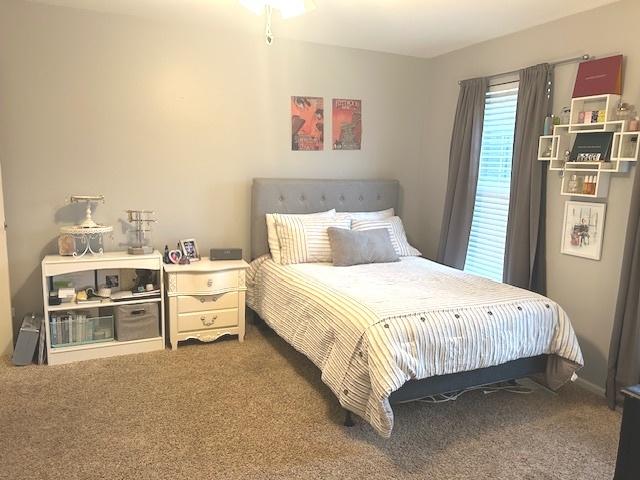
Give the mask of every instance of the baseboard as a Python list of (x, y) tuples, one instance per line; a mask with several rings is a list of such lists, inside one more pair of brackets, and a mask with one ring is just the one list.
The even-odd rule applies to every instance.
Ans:
[(578, 377), (575, 382), (575, 384), (584, 389), (601, 397), (605, 397), (605, 389), (588, 381), (581, 377)]

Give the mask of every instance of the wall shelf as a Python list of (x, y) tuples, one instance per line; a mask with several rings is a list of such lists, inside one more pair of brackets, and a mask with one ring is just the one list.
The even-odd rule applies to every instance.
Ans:
[(561, 186), (561, 196), (567, 196), (589, 198), (604, 198), (608, 195), (609, 179), (609, 175), (598, 172), (590, 171), (580, 171), (575, 170), (563, 174)]
[(640, 140), (639, 140), (640, 132), (621, 132), (619, 133), (614, 133), (612, 151), (612, 161), (631, 162), (631, 161), (635, 162), (638, 158)]
[[(589, 198), (607, 198), (610, 174), (628, 172), (630, 165), (637, 161), (640, 151), (640, 132), (628, 130), (628, 121), (615, 119), (616, 109), (620, 101), (620, 95), (606, 95), (573, 98), (571, 102), (570, 124), (554, 125), (553, 135), (544, 135), (539, 138), (538, 161), (549, 161), (549, 170), (563, 172), (560, 195)], [(577, 135), (584, 133), (597, 133), (599, 132), (613, 132), (613, 140), (611, 158), (606, 161), (592, 162), (569, 161), (566, 152), (570, 151)], [(583, 192), (584, 179), (593, 180), (595, 176), (595, 188), (591, 187), (588, 194)], [(591, 114), (593, 122), (588, 122), (583, 119), (588, 113), (594, 111), (602, 112), (597, 115)], [(579, 184), (576, 188), (574, 181)]]

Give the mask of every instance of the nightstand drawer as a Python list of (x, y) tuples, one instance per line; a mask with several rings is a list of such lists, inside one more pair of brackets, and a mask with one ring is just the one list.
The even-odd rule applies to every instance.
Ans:
[(212, 310), (232, 309), (238, 307), (238, 292), (229, 292), (224, 294), (212, 295), (205, 295), (183, 296), (178, 296), (178, 312), (179, 314)]
[(183, 332), (207, 329), (238, 326), (238, 309), (219, 310), (208, 312), (178, 314), (178, 331)]
[(178, 292), (190, 293), (201, 292), (205, 294), (211, 292), (217, 292), (225, 290), (234, 289), (238, 287), (238, 271), (224, 271), (222, 272), (192, 273), (185, 273), (177, 275), (177, 288)]

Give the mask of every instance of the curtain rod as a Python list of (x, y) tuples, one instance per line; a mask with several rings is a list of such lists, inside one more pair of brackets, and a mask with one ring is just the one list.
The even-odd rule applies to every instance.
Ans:
[[(555, 66), (572, 63), (576, 62), (589, 60), (595, 58), (588, 54), (583, 54), (583, 55), (555, 62), (550, 63), (550, 65)], [(509, 75), (513, 75), (517, 74), (521, 70), (514, 70), (491, 75), (486, 77), (488, 80), (503, 77)], [(501, 84), (492, 84), (492, 86), (496, 86)], [(458, 81), (458, 85), (462, 83), (462, 81)], [(512, 83), (511, 81), (504, 83)]]

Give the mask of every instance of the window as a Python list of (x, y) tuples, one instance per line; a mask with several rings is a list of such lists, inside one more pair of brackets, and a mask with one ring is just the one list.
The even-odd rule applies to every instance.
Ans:
[(486, 94), (480, 161), (476, 196), (469, 242), (464, 271), (502, 282), (503, 278), (504, 255), (511, 181), (511, 172), (518, 90), (516, 82), (497, 90), (491, 90)]

